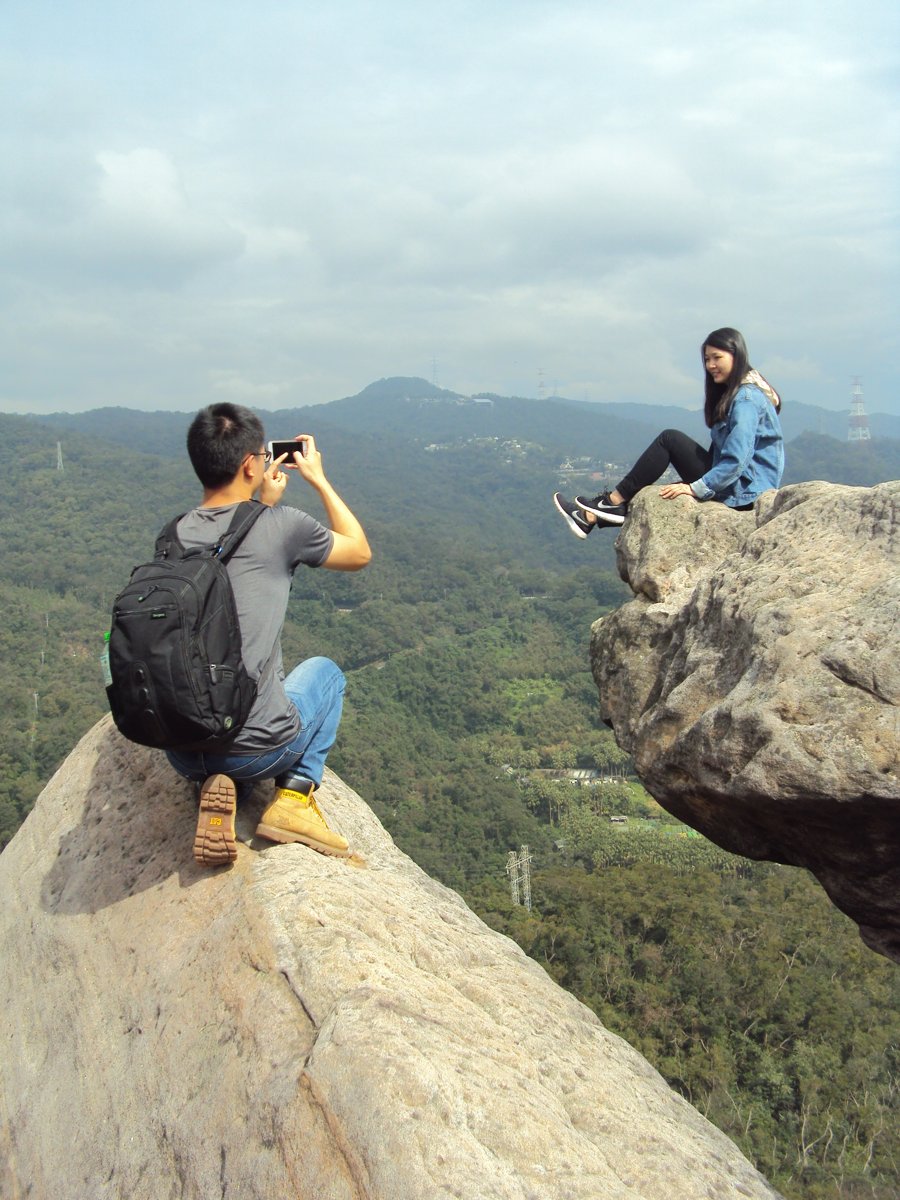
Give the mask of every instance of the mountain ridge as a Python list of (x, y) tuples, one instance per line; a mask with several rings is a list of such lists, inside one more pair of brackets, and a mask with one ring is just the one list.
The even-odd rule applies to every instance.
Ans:
[[(370, 383), (355, 394), (309, 405), (289, 406), (274, 410), (250, 404), (267, 419), (314, 413), (325, 417), (328, 410), (339, 411), (378, 402), (443, 401), (455, 404), (485, 402), (534, 406), (549, 405), (606, 417), (614, 417), (643, 426), (652, 426), (656, 431), (677, 424), (700, 440), (705, 436), (700, 396), (696, 408), (637, 401), (585, 401), (555, 395), (542, 398), (508, 396), (486, 392), (465, 394), (441, 387), (415, 376), (388, 376)], [(791, 439), (803, 432), (823, 434), (846, 442), (849, 425), (849, 410), (833, 410), (798, 402), (792, 403), (788, 396), (782, 414), (785, 437)], [(82, 419), (93, 426), (101, 414), (134, 413), (134, 427), (141, 428), (140, 415), (156, 418), (176, 410), (137, 410), (124, 406), (105, 406), (75, 414), (62, 411), (45, 415), (21, 414), (44, 422), (61, 422), (77, 428)], [(867, 416), (872, 438), (900, 438), (900, 416), (876, 411)]]

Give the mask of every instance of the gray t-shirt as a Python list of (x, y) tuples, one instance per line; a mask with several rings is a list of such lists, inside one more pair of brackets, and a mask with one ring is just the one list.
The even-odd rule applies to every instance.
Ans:
[[(235, 597), (242, 638), (242, 656), (246, 670), (258, 683), (258, 695), (247, 721), (233, 742), (233, 752), (251, 754), (264, 752), (284, 745), (296, 735), (299, 725), (297, 710), (285, 694), (281, 636), (294, 571), (300, 563), (316, 568), (328, 557), (333, 545), (333, 533), (307, 513), (289, 506), (274, 506), (262, 513), (226, 565)], [(186, 548), (214, 543), (227, 530), (237, 505), (193, 509), (182, 518), (177, 527), (178, 538)]]

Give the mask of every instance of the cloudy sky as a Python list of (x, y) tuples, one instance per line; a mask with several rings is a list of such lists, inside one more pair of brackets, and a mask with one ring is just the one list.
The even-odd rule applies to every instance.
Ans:
[(386, 375), (419, 375), (456, 391), (697, 404), (700, 398), (699, 344), (712, 327), (733, 324), (745, 332), (753, 360), (787, 397), (838, 409), (848, 407), (852, 376), (860, 377), (868, 411), (900, 412), (897, 318), (900, 5), (894, 0), (716, 0), (589, 0), (127, 0), (4, 0), (0, 14), (3, 182), (0, 410), (36, 413), (111, 405), (189, 410), (222, 398), (271, 409), (339, 399)]

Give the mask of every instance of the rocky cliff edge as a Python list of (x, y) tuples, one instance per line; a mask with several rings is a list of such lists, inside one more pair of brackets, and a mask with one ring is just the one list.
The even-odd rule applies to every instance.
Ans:
[(176, 778), (161, 755), (125, 743), (106, 719), (84, 738), (45, 789), (28, 819), (0, 858), (3, 1051), (0, 1057), (0, 1194), (78, 1200), (235, 1197), (244, 1200), (450, 1200), (770, 1200), (777, 1195), (726, 1138), (672, 1091), (649, 1065), (508, 940), (487, 928), (454, 893), (433, 881), (398, 850), (365, 803), (331, 773), (320, 793), (324, 809), (366, 860), (363, 867), (328, 858), (300, 846), (253, 846), (252, 833), (265, 794), (241, 813), (239, 856), (234, 868), (204, 873), (191, 860), (195, 810), (189, 787)]
[(646, 789), (669, 811), (733, 853), (805, 867), (818, 878), (835, 904), (856, 921), (866, 943), (900, 962), (900, 481), (858, 489), (814, 481), (765, 494), (750, 513), (684, 499), (664, 501), (650, 488), (639, 494), (615, 544), (620, 575), (634, 591), (634, 599), (593, 626), (590, 654), (603, 717), (633, 759)]

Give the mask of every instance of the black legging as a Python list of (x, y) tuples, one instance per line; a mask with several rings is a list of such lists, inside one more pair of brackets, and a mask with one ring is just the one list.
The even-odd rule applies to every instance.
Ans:
[(662, 432), (641, 455), (631, 470), (617, 486), (616, 490), (620, 493), (626, 503), (630, 502), (637, 492), (659, 479), (670, 465), (678, 472), (682, 482), (693, 483), (712, 467), (712, 448), (704, 448), (682, 432), (671, 428)]

